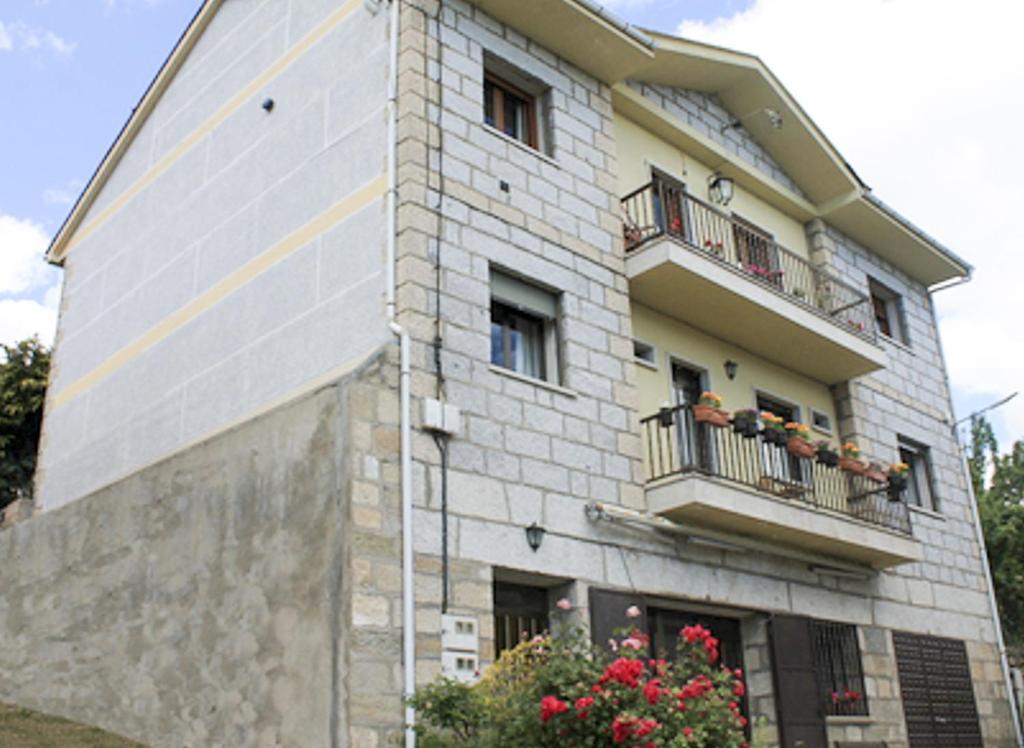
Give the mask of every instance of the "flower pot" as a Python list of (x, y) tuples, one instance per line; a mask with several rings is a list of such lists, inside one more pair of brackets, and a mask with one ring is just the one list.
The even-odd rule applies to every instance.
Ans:
[(862, 462), (859, 459), (847, 457), (839, 457), (839, 467), (843, 470), (858, 475), (862, 475), (867, 471), (867, 466)]
[(764, 439), (767, 443), (781, 446), (786, 444), (787, 436), (785, 432), (775, 428), (767, 427), (763, 432), (762, 431)]
[(751, 438), (756, 437), (758, 430), (758, 423), (756, 418), (744, 417), (733, 417), (733, 432), (739, 434), (745, 438)]
[(818, 449), (816, 452), (817, 462), (822, 465), (827, 467), (834, 468), (838, 466), (840, 458), (838, 453), (829, 449)]
[(814, 457), (816, 451), (814, 445), (805, 439), (797, 436), (790, 436), (786, 443), (787, 449), (790, 454), (800, 457), (806, 458), (810, 458)]
[(711, 406), (698, 404), (693, 406), (692, 410), (695, 420), (699, 423), (707, 423), (719, 427), (727, 427), (729, 424), (729, 416), (728, 412)]
[(896, 475), (890, 474), (888, 477), (888, 496), (890, 501), (901, 501), (903, 493), (907, 486), (908, 481), (906, 475)]
[(886, 473), (880, 469), (869, 467), (865, 470), (864, 475), (869, 479), (878, 483), (886, 483), (888, 479)]

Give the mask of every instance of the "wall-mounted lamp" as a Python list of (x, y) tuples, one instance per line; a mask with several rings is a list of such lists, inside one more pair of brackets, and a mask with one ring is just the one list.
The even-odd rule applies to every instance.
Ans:
[(535, 552), (539, 549), (543, 541), (546, 531), (543, 527), (538, 525), (534, 522), (529, 527), (525, 528), (526, 539), (530, 548)]
[(722, 133), (729, 129), (736, 128), (740, 126), (742, 122), (754, 116), (762, 113), (767, 117), (772, 128), (779, 131), (783, 125), (783, 117), (778, 111), (768, 107), (764, 107), (753, 111), (728, 123), (721, 126), (719, 131)]
[(719, 172), (715, 171), (708, 179), (708, 195), (711, 202), (724, 206), (728, 204), (733, 197), (734, 191), (734, 180), (724, 176)]
[(724, 367), (726, 375), (729, 380), (734, 380), (736, 376), (738, 368), (738, 363), (733, 360), (729, 359), (724, 362)]
[(270, 113), (274, 109), (275, 103), (272, 98), (266, 98), (261, 102), (261, 107), (265, 112)]

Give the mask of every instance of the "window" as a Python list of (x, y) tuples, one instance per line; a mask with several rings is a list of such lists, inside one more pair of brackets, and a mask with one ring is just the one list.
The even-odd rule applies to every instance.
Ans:
[(526, 376), (556, 383), (558, 379), (557, 316), (557, 297), (550, 292), (527, 283), (497, 270), (491, 272), (491, 364)]
[(831, 434), (832, 430), (831, 417), (826, 413), (815, 409), (811, 409), (811, 419), (813, 428), (818, 431), (825, 434)]
[(639, 340), (634, 339), (633, 344), (634, 352), (634, 356), (637, 362), (644, 364), (652, 368), (657, 368), (656, 351), (654, 346)]
[(539, 150), (544, 150), (544, 116), (547, 86), (492, 55), (487, 54), (484, 61), (483, 104), (485, 123), (527, 146)]
[(873, 313), (878, 332), (893, 340), (906, 344), (908, 342), (903, 323), (902, 314), (902, 300), (899, 295), (874, 279), (869, 279), (869, 289)]
[(814, 650), (814, 663), (822, 698), (823, 710), (826, 715), (849, 716), (863, 716), (868, 714), (867, 702), (856, 626), (850, 624), (811, 620), (811, 634)]
[(782, 288), (783, 272), (780, 266), (777, 247), (771, 234), (752, 223), (733, 213), (733, 236), (735, 243), (738, 261), (744, 270), (757, 278), (778, 288)]
[(495, 582), (493, 592), (495, 624), (495, 656), (500, 656), (502, 652), (515, 647), (522, 641), (543, 633), (548, 630), (548, 591), (544, 588), (499, 582)]
[(905, 495), (907, 503), (913, 505), (928, 509), (936, 509), (932, 486), (929, 451), (928, 447), (901, 436), (898, 442), (899, 460), (909, 466)]

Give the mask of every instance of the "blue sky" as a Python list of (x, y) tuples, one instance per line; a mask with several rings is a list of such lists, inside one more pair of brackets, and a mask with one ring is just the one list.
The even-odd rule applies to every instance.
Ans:
[[(754, 52), (771, 67), (877, 194), (977, 266), (976, 278), (969, 286), (941, 293), (937, 301), (959, 414), (966, 414), (1024, 386), (1024, 346), (1019, 346), (1017, 278), (1024, 277), (1024, 255), (1017, 250), (1001, 216), (1016, 215), (1024, 199), (1019, 173), (1024, 165), (1024, 149), (1015, 133), (1024, 130), (1024, 106), (1004, 92), (1024, 89), (1024, 55), (1013, 31), (1024, 24), (1024, 4), (1007, 0), (978, 0), (971, 14), (960, 14), (955, 5), (916, 0), (604, 0), (607, 7), (634, 24)], [(59, 274), (37, 262), (43, 249), (200, 4), (198, 0), (4, 0), (0, 5), (0, 332), (1, 342), (54, 326)], [(1024, 395), (993, 417), (1003, 442), (1024, 435)], [(844, 29), (847, 33), (810, 33), (813, 28)], [(925, 17), (929, 33), (919, 33)]]

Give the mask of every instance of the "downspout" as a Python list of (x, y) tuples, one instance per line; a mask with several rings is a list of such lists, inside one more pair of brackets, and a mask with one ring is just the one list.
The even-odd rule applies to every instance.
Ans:
[(387, 169), (386, 222), (386, 302), (389, 328), (400, 340), (400, 450), (402, 522), (402, 580), (403, 684), (405, 735), (405, 748), (416, 748), (415, 711), (408, 701), (415, 693), (415, 644), (413, 522), (410, 376), (410, 335), (396, 322), (397, 161), (398, 46), (399, 38), (400, 0), (390, 0), (389, 67), (387, 101)]

